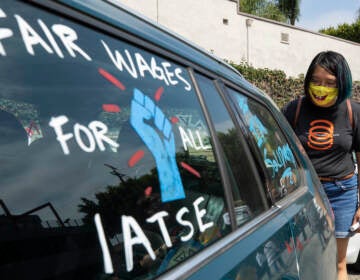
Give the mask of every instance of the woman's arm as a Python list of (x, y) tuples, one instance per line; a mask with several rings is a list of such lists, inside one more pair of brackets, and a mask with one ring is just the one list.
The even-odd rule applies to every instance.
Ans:
[[(360, 152), (357, 152), (356, 155), (357, 172), (358, 184), (358, 201), (359, 203), (360, 188), (360, 171), (359, 173), (360, 169), (359, 171), (360, 165)], [(359, 206), (359, 205), (358, 203), (358, 208)]]

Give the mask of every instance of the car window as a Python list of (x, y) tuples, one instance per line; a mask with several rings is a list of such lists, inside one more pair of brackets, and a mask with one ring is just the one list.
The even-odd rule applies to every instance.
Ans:
[(267, 177), (269, 181), (269, 190), (272, 197), (275, 201), (281, 199), (296, 189), (300, 184), (300, 169), (294, 154), (289, 145), (284, 134), (274, 118), (267, 108), (254, 100), (230, 88), (227, 88), (241, 117), (254, 143), (257, 150), (257, 154), (265, 166)]
[(100, 279), (106, 273), (125, 279), (151, 279), (182, 262), (229, 232), (230, 228), (223, 218), (228, 211), (225, 202), (224, 193), (209, 131), (191, 80), (185, 67), (170, 60), (118, 38), (111, 37), (69, 20), (30, 6), (10, 2), (0, 3), (1, 24), (7, 31), (0, 44), (2, 67), (0, 78), (1, 140), (0, 154), (1, 170), (1, 188), (0, 243), (11, 247), (1, 248), (8, 253), (1, 257), (0, 268), (14, 279), (18, 276), (34, 275), (41, 279), (55, 277), (70, 279)]
[[(267, 209), (267, 205), (266, 196), (263, 188), (255, 165), (243, 137), (237, 129), (225, 106), (213, 81), (197, 73), (196, 78), (201, 92), (204, 97), (204, 101), (207, 107), (223, 152), (221, 154), (224, 158), (226, 167), (230, 178), (232, 195), (233, 195), (236, 223), (239, 227), (249, 221)], [(229, 213), (224, 214), (225, 220), (229, 222)]]

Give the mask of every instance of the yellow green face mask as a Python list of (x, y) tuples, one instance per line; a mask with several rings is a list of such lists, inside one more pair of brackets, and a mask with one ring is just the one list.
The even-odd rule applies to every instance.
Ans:
[(335, 88), (320, 86), (316, 86), (315, 84), (311, 83), (309, 85), (309, 91), (312, 102), (316, 105), (320, 107), (329, 107), (335, 104), (336, 101), (338, 96), (338, 90), (339, 89)]

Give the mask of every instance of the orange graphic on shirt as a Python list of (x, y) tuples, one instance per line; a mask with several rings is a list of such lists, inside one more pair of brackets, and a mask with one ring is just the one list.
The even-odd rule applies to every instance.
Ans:
[(310, 123), (310, 127), (309, 132), (307, 145), (311, 148), (315, 150), (326, 150), (330, 149), (333, 145), (333, 141), (334, 127), (333, 123), (327, 120), (315, 120)]

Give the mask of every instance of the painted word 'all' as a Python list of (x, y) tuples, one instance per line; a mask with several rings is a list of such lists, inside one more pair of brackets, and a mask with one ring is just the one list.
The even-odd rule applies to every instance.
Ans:
[[(185, 129), (180, 126), (179, 125), (179, 130), (181, 137), (184, 149), (188, 151), (188, 147), (194, 148), (196, 150), (208, 150), (212, 148), (210, 145), (204, 145), (203, 141), (200, 135), (200, 133), (197, 129), (194, 134), (189, 128), (186, 133)], [(195, 133), (195, 138), (194, 136)]]

